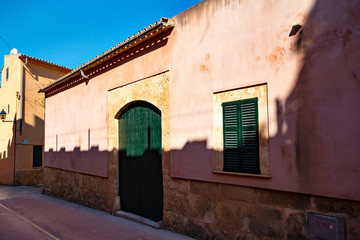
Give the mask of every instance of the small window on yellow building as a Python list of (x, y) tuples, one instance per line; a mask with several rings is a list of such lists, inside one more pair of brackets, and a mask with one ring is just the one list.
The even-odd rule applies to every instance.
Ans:
[(34, 144), (33, 149), (33, 167), (41, 167), (42, 165), (43, 146), (41, 145), (35, 146)]

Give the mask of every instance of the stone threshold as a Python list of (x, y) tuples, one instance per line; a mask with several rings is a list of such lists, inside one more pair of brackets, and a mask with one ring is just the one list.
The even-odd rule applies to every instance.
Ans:
[(152, 227), (155, 229), (162, 229), (164, 228), (164, 224), (163, 221), (156, 222), (146, 218), (142, 217), (138, 215), (127, 212), (121, 211), (116, 211), (114, 215), (120, 217), (136, 222)]

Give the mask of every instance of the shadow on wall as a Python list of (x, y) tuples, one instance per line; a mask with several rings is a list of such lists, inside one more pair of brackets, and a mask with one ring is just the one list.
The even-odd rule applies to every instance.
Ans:
[[(8, 141), (7, 148), (6, 150), (0, 153), (0, 183), (10, 185), (30, 185), (39, 184), (43, 182), (42, 172), (40, 168), (33, 168), (33, 146), (44, 146), (44, 121), (36, 116), (34, 119), (34, 123), (30, 124), (26, 122), (22, 124), (22, 133), (20, 136), (21, 128), (21, 120), (17, 120), (16, 123), (10, 122), (0, 122), (0, 124), (4, 124), (7, 127), (12, 128), (12, 134), (8, 139), (4, 138), (3, 140)], [(16, 161), (13, 160), (16, 156)], [(15, 181), (14, 178), (14, 173), (15, 175)]]
[[(71, 151), (65, 151), (65, 147), (58, 151), (51, 149), (45, 153), (45, 174), (44, 189), (45, 193), (51, 195), (110, 212), (113, 212), (114, 196), (122, 195), (122, 206), (123, 210), (138, 214), (153, 219), (158, 220), (162, 220), (162, 184), (161, 155), (158, 150), (147, 149), (139, 156), (128, 156), (124, 150), (119, 152), (120, 158), (114, 159), (114, 156), (119, 156), (112, 151), (99, 151), (99, 147), (93, 147), (88, 151), (81, 151), (78, 147)], [(115, 161), (108, 162), (109, 156)]]
[[(41, 77), (52, 79), (58, 79), (60, 76), (61, 78), (61, 73), (54, 72), (52, 71), (48, 71), (44, 66), (40, 65), (31, 64), (30, 59), (29, 61), (24, 70), (25, 70), (26, 74), (30, 75), (35, 81), (39, 81)], [(37, 89), (31, 89), (35, 92), (37, 92), (39, 90)], [(41, 88), (45, 87), (48, 84), (45, 84), (45, 86), (37, 86)], [(26, 81), (23, 83), (26, 84), (28, 82)], [(24, 86), (25, 89), (25, 84)]]
[(119, 156), (119, 193), (121, 201), (121, 209), (156, 221), (162, 220), (163, 216), (163, 183), (161, 153), (157, 150), (153, 150), (148, 148), (139, 156), (130, 156), (124, 151), (120, 151)]
[(105, 151), (100, 151), (98, 146), (93, 147), (89, 150), (82, 151), (79, 147), (75, 147), (73, 151), (66, 151), (65, 148), (61, 148), (60, 151), (54, 151), (52, 148), (45, 152), (45, 167), (51, 167), (71, 171), (103, 177), (108, 177), (108, 154), (111, 152)]
[[(296, 46), (292, 51), (303, 56), (301, 69), (295, 86), (285, 101), (277, 100), (278, 133), (269, 142), (282, 148), (270, 148), (276, 156), (281, 156), (282, 161), (290, 161), (297, 173), (301, 182), (316, 179), (316, 175), (325, 177), (319, 180), (332, 179), (335, 172), (344, 173), (357, 171), (360, 175), (359, 168), (356, 164), (358, 158), (357, 145), (360, 141), (360, 128), (356, 126), (360, 120), (360, 114), (358, 110), (360, 103), (360, 70), (359, 66), (360, 58), (360, 1), (339, 1), (333, 0), (329, 1), (317, 1), (297, 36)], [(312, 181), (311, 185), (317, 185), (317, 181)], [(284, 133), (281, 129), (287, 129)]]
[[(9, 139), (5, 138), (1, 140), (3, 141), (7, 141), (7, 149), (0, 153), (0, 184), (11, 185), (15, 184), (14, 183), (14, 135), (12, 135)], [(15, 130), (15, 125), (13, 124), (12, 128), (12, 132), (16, 131)], [(9, 124), (11, 123), (6, 123), (0, 122), (0, 124)], [(6, 136), (1, 136), (4, 137)]]
[[(48, 167), (45, 170), (45, 193), (95, 208), (110, 212), (114, 211), (114, 196), (120, 196), (122, 210), (135, 213), (156, 220), (165, 218), (170, 229), (174, 231), (179, 231), (198, 238), (205, 239), (206, 234), (212, 235), (217, 234), (238, 234), (242, 232), (249, 233), (239, 227), (239, 215), (251, 219), (251, 228), (252, 234), (262, 234), (270, 236), (276, 232), (277, 236), (282, 240), (285, 219), (292, 219), (295, 215), (288, 216), (282, 212), (288, 211), (290, 206), (295, 211), (299, 210), (301, 218), (296, 220), (296, 225), (300, 226), (294, 230), (298, 235), (306, 236), (305, 227), (305, 216), (303, 212), (311, 208), (309, 195), (295, 194), (282, 192), (240, 187), (200, 181), (193, 181), (170, 177), (169, 152), (162, 151), (162, 174), (164, 181), (153, 181), (154, 177), (145, 173), (155, 173), (159, 166), (145, 164), (141, 162), (160, 157), (159, 152), (147, 148), (140, 156), (127, 156), (124, 151), (119, 152), (119, 158), (113, 161), (126, 160), (120, 164), (120, 169), (110, 169), (113, 163), (109, 162), (110, 167), (109, 178), (102, 177)], [(207, 148), (206, 141), (187, 142), (183, 149), (171, 150), (172, 154), (182, 158), (196, 157), (207, 158), (214, 155), (214, 150)], [(92, 151), (80, 151), (84, 156), (96, 153), (97, 148), (93, 148)], [(154, 196), (158, 191), (162, 191), (162, 186), (164, 190), (163, 200)], [(348, 230), (352, 234), (357, 231), (354, 223)], [(73, 158), (76, 154), (62, 150), (69, 158)], [(348, 209), (344, 208), (340, 213), (347, 214)], [(153, 189), (148, 186), (150, 182), (154, 183)], [(208, 221), (218, 221), (219, 225), (214, 224)], [(228, 236), (218, 239), (233, 239)], [(259, 197), (261, 205), (254, 199)], [(118, 170), (119, 172), (119, 185), (117, 185)], [(277, 209), (269, 208), (268, 204), (272, 206)], [(206, 171), (208, 166), (202, 166)], [(102, 162), (107, 164), (103, 157)], [(264, 220), (262, 214), (266, 215)], [(278, 211), (278, 207), (283, 209)], [(296, 208), (300, 206), (300, 210)]]
[[(115, 175), (117, 178), (118, 169), (108, 165), (108, 158), (115, 154), (111, 151), (100, 151), (98, 147), (93, 147), (89, 150), (82, 151), (78, 146), (71, 151), (66, 151), (64, 147), (57, 151), (51, 149), (45, 152), (44, 187), (44, 193), (53, 196), (57, 197), (109, 212), (111, 212), (113, 207), (114, 195)], [(108, 175), (108, 168), (110, 172)]]

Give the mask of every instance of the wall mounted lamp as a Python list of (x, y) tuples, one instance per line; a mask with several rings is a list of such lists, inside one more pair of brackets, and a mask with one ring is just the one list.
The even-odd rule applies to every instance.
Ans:
[(0, 118), (2, 121), (3, 122), (16, 122), (14, 121), (9, 121), (5, 120), (6, 118), (7, 113), (4, 111), (4, 109), (2, 109), (2, 111), (0, 113)]

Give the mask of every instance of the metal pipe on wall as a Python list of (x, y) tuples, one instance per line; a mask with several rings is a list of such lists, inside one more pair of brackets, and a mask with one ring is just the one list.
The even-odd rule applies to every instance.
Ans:
[(20, 126), (20, 135), (22, 135), (22, 130), (23, 122), (24, 112), (25, 96), (25, 77), (24, 70), (26, 65), (27, 65), (28, 60), (27, 56), (25, 59), (25, 63), (22, 64), (21, 81), (21, 109)]

